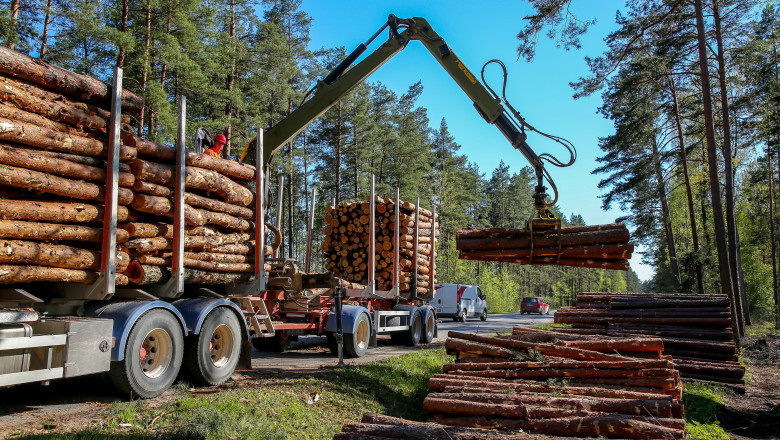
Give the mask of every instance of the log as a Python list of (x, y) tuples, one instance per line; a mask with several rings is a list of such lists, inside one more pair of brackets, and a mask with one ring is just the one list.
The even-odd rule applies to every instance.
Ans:
[[(186, 167), (185, 187), (215, 193), (226, 202), (238, 204), (244, 206), (250, 206), (254, 200), (254, 194), (247, 188), (237, 183), (217, 172), (195, 167)], [(167, 186), (173, 186), (175, 182), (175, 172), (174, 167), (153, 162), (135, 159), (130, 164), (136, 179)]]
[(587, 360), (622, 361), (631, 359), (622, 356), (595, 352), (573, 348), (561, 347), (549, 344), (538, 344), (519, 341), (481, 336), (473, 334), (450, 331), (448, 337), (504, 347), (505, 348), (526, 350), (533, 349), (543, 354), (548, 355), (566, 357), (573, 359)]
[(500, 359), (496, 359), (491, 363), (466, 363), (446, 364), (442, 367), (444, 372), (459, 371), (509, 370), (514, 370), (518, 369), (529, 370), (581, 369), (586, 372), (588, 369), (601, 370), (620, 370), (626, 372), (632, 370), (655, 369), (665, 369), (670, 370), (674, 368), (672, 362), (664, 360), (650, 360), (632, 359), (624, 361), (574, 361), (570, 360), (558, 361), (535, 362), (508, 361)]
[(95, 132), (87, 132), (79, 128), (52, 120), (38, 114), (25, 111), (11, 105), (7, 105), (0, 99), (0, 117), (37, 126), (44, 128), (69, 134), (98, 139), (100, 138), (99, 134)]
[(72, 125), (78, 127), (82, 127), (88, 130), (97, 130), (106, 132), (109, 124), (110, 113), (106, 111), (85, 103), (77, 102), (54, 93), (46, 91), (35, 86), (0, 76), (0, 101), (8, 102), (20, 109), (37, 114), (55, 121)]
[(566, 316), (555, 317), (555, 322), (564, 323), (592, 324), (631, 323), (660, 324), (658, 325), (679, 325), (695, 327), (706, 327), (725, 328), (731, 325), (731, 318), (698, 318), (676, 317), (653, 318), (637, 317), (598, 317), (578, 316), (574, 317)]
[[(185, 159), (186, 165), (193, 166), (218, 172), (223, 174), (240, 180), (251, 181), (255, 180), (255, 167), (247, 164), (192, 152), (187, 152)], [(175, 151), (172, 147), (154, 142), (137, 138), (137, 144), (136, 146), (139, 150), (139, 155), (165, 162), (173, 162), (175, 159)]]
[(90, 271), (60, 268), (39, 266), (19, 265), (0, 265), (0, 284), (10, 284), (40, 282), (66, 282), (89, 283), (94, 282), (97, 278), (97, 273)]
[[(94, 157), (106, 157), (108, 153), (108, 144), (95, 139), (59, 132), (49, 129), (0, 117), (0, 140), (13, 142), (47, 150), (52, 150)], [(127, 161), (135, 159), (136, 149), (122, 144), (120, 148), (120, 160)]]
[(19, 264), (35, 266), (45, 266), (72, 269), (99, 271), (101, 263), (100, 252), (76, 248), (68, 246), (17, 240), (0, 240), (0, 263), (7, 264)]
[[(33, 190), (65, 197), (92, 201), (105, 202), (105, 186), (55, 176), (48, 173), (30, 170), (23, 168), (9, 166), (0, 164), (0, 184), (24, 189)], [(133, 192), (121, 186), (118, 190), (118, 204), (127, 205), (133, 201)]]
[[(51, 156), (42, 151), (36, 151), (13, 147), (12, 145), (0, 142), (0, 164), (14, 166), (48, 173), (70, 178), (101, 182), (106, 183), (107, 173), (105, 167), (100, 168), (77, 163)], [(119, 186), (132, 188), (135, 179), (132, 174), (119, 172)]]
[[(36, 222), (28, 222), (12, 220), (0, 220), (0, 237), (4, 238), (30, 240), (61, 241), (82, 241), (98, 243), (102, 241), (103, 237), (103, 233), (102, 229), (76, 225), (65, 225)], [(117, 243), (125, 243), (129, 237), (128, 232), (118, 227), (117, 232)]]
[[(464, 228), (456, 231), (456, 239), (474, 239), (478, 238), (515, 237), (525, 236), (531, 234), (530, 230), (525, 229), (505, 228), (496, 227), (494, 228)], [(612, 224), (594, 225), (584, 225), (561, 227), (561, 234), (574, 234), (613, 230), (626, 230), (625, 224), (619, 223)], [(557, 231), (551, 232), (557, 236)]]
[[(253, 274), (247, 273), (211, 272), (187, 268), (185, 269), (184, 278), (185, 283), (200, 284), (231, 284), (247, 282), (253, 278)], [(125, 273), (131, 283), (141, 285), (165, 282), (170, 276), (170, 269), (159, 266), (142, 265), (134, 260), (128, 267)]]
[(448, 393), (483, 393), (492, 392), (496, 393), (523, 392), (569, 395), (623, 399), (664, 400), (676, 401), (670, 395), (593, 387), (553, 387), (540, 382), (519, 384), (513, 383), (492, 382), (488, 380), (482, 381), (465, 381), (465, 377), (458, 377), (450, 379), (432, 378), (429, 382), (429, 390), (434, 391), (442, 391)]
[[(0, 199), (0, 219), (11, 220), (24, 220), (50, 222), (73, 222), (77, 223), (102, 222), (104, 210), (102, 206), (98, 206), (82, 203), (35, 201)], [(119, 206), (117, 213), (118, 221), (123, 222), (131, 218), (131, 214), (125, 206)]]
[(211, 211), (219, 212), (246, 219), (253, 219), (255, 215), (253, 210), (248, 208), (227, 203), (222, 202), (190, 193), (185, 193), (185, 202), (190, 205), (193, 206), (207, 209)]
[[(43, 86), (49, 89), (56, 90), (74, 97), (106, 106), (110, 104), (112, 93), (109, 85), (90, 77), (74, 73), (65, 69), (25, 55), (7, 48), (0, 46), (0, 72), (10, 77), (19, 79)], [(126, 90), (122, 90), (122, 105), (123, 111), (139, 114), (143, 106), (143, 98)]]
[[(451, 427), (430, 423), (418, 423), (414, 425), (399, 425), (389, 426), (385, 424), (372, 424), (364, 422), (360, 424), (347, 423), (342, 426), (342, 432), (335, 434), (333, 440), (384, 439), (415, 439), (438, 440), (516, 440), (518, 436), (477, 429)], [(524, 435), (524, 439), (532, 439)]]
[(469, 252), (459, 252), (459, 258), (467, 260), (486, 261), (505, 262), (523, 264), (548, 265), (553, 265), (573, 267), (592, 268), (615, 270), (629, 270), (629, 265), (627, 260), (623, 259), (602, 259), (590, 258), (586, 259), (574, 258), (540, 257), (528, 258), (497, 256), (496, 253), (501, 251), (469, 251)]
[(164, 186), (142, 181), (143, 180), (135, 180), (133, 188), (136, 193), (141, 193), (161, 197), (169, 198), (174, 196), (174, 192), (173, 189)]
[(448, 354), (465, 353), (476, 355), (489, 356), (497, 358), (511, 358), (520, 354), (517, 351), (483, 344), (479, 344), (467, 342), (460, 340), (448, 338), (445, 342), (445, 346)]

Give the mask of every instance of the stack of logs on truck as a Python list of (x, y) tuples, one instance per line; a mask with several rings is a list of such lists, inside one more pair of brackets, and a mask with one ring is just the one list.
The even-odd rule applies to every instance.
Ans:
[(423, 424), (366, 415), (362, 424), (346, 424), (334, 439), (397, 438), (398, 432), (405, 432), (405, 438), (427, 438), (437, 426), (453, 438), (506, 438), (505, 434), (522, 431), (516, 438), (543, 438), (548, 435), (577, 438), (594, 437), (647, 439), (669, 439), (684, 438), (685, 426), (681, 401), (682, 383), (670, 357), (662, 354), (663, 342), (657, 337), (633, 337), (605, 340), (592, 340), (587, 337), (520, 327), (514, 327), (512, 335), (492, 337), (451, 331), (445, 345), (448, 353), (456, 356), (456, 362), (444, 365), (442, 374), (436, 374), (429, 381), (430, 392), (423, 402), (423, 408), (430, 416), (429, 424)]
[[(431, 277), (435, 271), (435, 265), (432, 261), (432, 241), (438, 232), (432, 213), (409, 202), (401, 201), (397, 203), (396, 199), (375, 197), (376, 287), (381, 290), (389, 290), (394, 286), (393, 261), (396, 244), (395, 231), (396, 206), (400, 210), (398, 216), (400, 223), (398, 227), (399, 239), (400, 291), (405, 292), (415, 291), (413, 296), (424, 297), (429, 295), (432, 286)], [(331, 271), (337, 276), (352, 282), (366, 284), (369, 255), (369, 248), (367, 244), (369, 240), (370, 204), (368, 200), (341, 204), (327, 207), (324, 231), (325, 237), (322, 244), (326, 270)]]
[(726, 385), (740, 392), (744, 392), (744, 368), (738, 361), (738, 351), (733, 334), (729, 301), (725, 295), (673, 294), (639, 294), (583, 293), (577, 296), (575, 306), (558, 310), (554, 318), (556, 323), (570, 324), (572, 328), (560, 329), (561, 332), (580, 335), (593, 335), (602, 339), (606, 336), (619, 338), (639, 336), (656, 337), (663, 341), (665, 354), (673, 357), (676, 366), (683, 378)]
[(247, 183), (257, 178), (254, 167), (226, 160), (184, 152), (184, 98), (180, 98), (178, 145), (176, 149), (138, 138), (129, 124), (143, 107), (143, 99), (121, 88), (122, 71), (116, 68), (113, 86), (0, 47), (0, 285), (0, 386), (105, 372), (121, 391), (135, 396), (152, 397), (166, 391), (182, 370), (192, 383), (217, 385), (228, 379), (242, 358), (248, 367), (249, 335), (243, 309), (236, 302), (203, 287), (211, 286), (247, 288), (258, 273), (255, 267), (255, 195)]

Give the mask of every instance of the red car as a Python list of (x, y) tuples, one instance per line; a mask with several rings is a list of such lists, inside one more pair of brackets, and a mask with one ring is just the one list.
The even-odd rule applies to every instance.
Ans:
[(530, 314), (532, 313), (545, 314), (549, 314), (550, 306), (547, 302), (546, 304), (541, 297), (524, 297), (521, 303), (521, 314), (526, 313)]

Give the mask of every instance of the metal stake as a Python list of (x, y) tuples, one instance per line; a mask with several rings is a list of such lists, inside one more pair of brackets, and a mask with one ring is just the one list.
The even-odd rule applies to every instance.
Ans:
[(395, 237), (395, 242), (393, 260), (393, 281), (396, 288), (396, 297), (400, 296), (400, 255), (399, 251), (400, 245), (400, 187), (397, 187), (395, 205), (395, 229), (394, 233)]
[(265, 262), (265, 193), (265, 168), (262, 162), (264, 152), (263, 129), (259, 127), (256, 142), (256, 156), (258, 159), (258, 165), (256, 169), (256, 187), (257, 191), (256, 202), (255, 235), (257, 246), (255, 252), (255, 277), (260, 280), (258, 286), (261, 291), (266, 289), (266, 275), (264, 266)]
[(375, 226), (375, 177), (372, 173), (371, 177), (370, 192), (370, 199), (369, 232), (369, 253), (368, 276), (369, 287), (371, 296), (373, 297), (375, 293), (375, 283), (374, 279), (375, 273), (375, 233), (376, 235)]
[(338, 358), (339, 360), (337, 366), (341, 367), (345, 366), (343, 359), (343, 341), (342, 308), (342, 303), (345, 289), (342, 287), (335, 287), (335, 302), (336, 324), (337, 330), (336, 334), (338, 350)]
[[(275, 222), (275, 227), (280, 231), (282, 227), (283, 204), (284, 186), (284, 175), (280, 174), (278, 177), (278, 189), (277, 202)], [(277, 258), (279, 253), (279, 249), (283, 250), (284, 246), (284, 238), (282, 235), (282, 241), (279, 245), (278, 248), (274, 250), (274, 258)]]
[(308, 227), (307, 248), (306, 252), (305, 265), (305, 272), (308, 273), (310, 272), (310, 265), (311, 255), (312, 239), (314, 223), (315, 207), (317, 190), (316, 187), (312, 189), (311, 200)]

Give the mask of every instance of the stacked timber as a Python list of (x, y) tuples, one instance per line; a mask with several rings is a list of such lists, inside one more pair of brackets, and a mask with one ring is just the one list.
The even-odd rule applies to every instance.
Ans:
[[(255, 168), (249, 165), (210, 156), (188, 152), (186, 156), (184, 208), (185, 227), (183, 264), (185, 268), (185, 282), (200, 284), (225, 284), (248, 281), (253, 275), (255, 247), (254, 235), (254, 192), (247, 186), (255, 177)], [(129, 163), (135, 181), (133, 187), (135, 195), (131, 207), (139, 213), (139, 220), (122, 225), (128, 231), (129, 239), (126, 244), (131, 260), (127, 273), (130, 283), (140, 285), (164, 282), (170, 277), (170, 268), (172, 263), (175, 171), (175, 150), (167, 146), (136, 137), (138, 157)]]
[(723, 295), (583, 293), (577, 296), (576, 306), (557, 310), (554, 322), (572, 324), (572, 329), (558, 329), (563, 333), (585, 335), (604, 335), (616, 337), (637, 336), (649, 336), (661, 339), (664, 344), (664, 355), (671, 355), (682, 378), (728, 385), (738, 391), (744, 391), (744, 368), (738, 361), (738, 352), (732, 329), (729, 299)]
[[(91, 282), (97, 279), (101, 264), (102, 225), (105, 204), (111, 93), (110, 87), (101, 82), (34, 59), (0, 46), (0, 284), (39, 282)], [(127, 116), (123, 114), (121, 134), (118, 219), (124, 223), (136, 217), (132, 209), (134, 177), (130, 172), (129, 162), (136, 158), (137, 152)], [(128, 279), (124, 274), (129, 262), (129, 256), (121, 246), (128, 240), (128, 233), (120, 228), (117, 233), (117, 285), (128, 284)], [(122, 96), (124, 110), (131, 112), (141, 111), (142, 99), (126, 90)]]
[(459, 251), (459, 258), (469, 260), (507, 262), (523, 264), (550, 265), (621, 270), (629, 270), (629, 263), (634, 247), (629, 241), (629, 233), (624, 224), (606, 224), (608, 225), (574, 226), (536, 231), (525, 229), (497, 228), (465, 228), (456, 232), (456, 247)]
[[(448, 353), (458, 356), (456, 362), (444, 366), (444, 374), (436, 374), (429, 381), (430, 394), (424, 400), (423, 409), (432, 415), (432, 421), (442, 425), (515, 431), (521, 430), (533, 434), (583, 437), (638, 438), (684, 438), (683, 408), (680, 403), (682, 387), (673, 363), (661, 355), (662, 342), (656, 338), (628, 338), (610, 341), (561, 339), (557, 336), (521, 330), (510, 336), (490, 337), (451, 331), (445, 345)], [(640, 354), (629, 358), (628, 353)]]
[[(432, 248), (434, 234), (438, 234), (438, 227), (430, 211), (419, 208), (419, 218), (416, 205), (407, 202), (377, 197), (375, 201), (375, 236), (376, 286), (378, 290), (390, 290), (393, 286), (393, 263), (395, 248), (395, 210), (399, 208), (399, 241), (400, 291), (410, 298), (431, 296), (431, 287), (434, 283), (435, 267), (431, 260), (435, 255)], [(325, 267), (335, 275), (348, 281), (367, 284), (368, 280), (370, 205), (369, 201), (362, 201), (329, 206), (325, 217), (324, 238), (322, 248), (326, 262)], [(419, 236), (414, 236), (416, 227)]]

